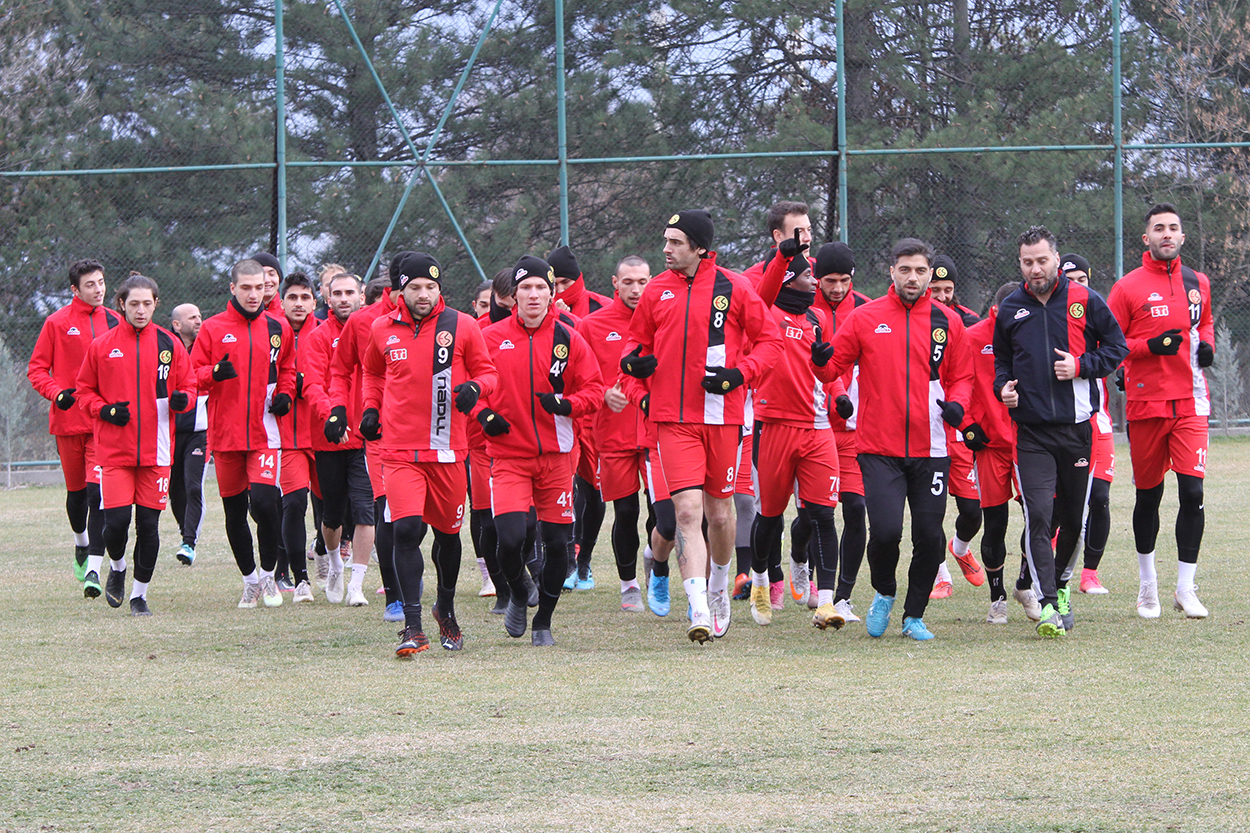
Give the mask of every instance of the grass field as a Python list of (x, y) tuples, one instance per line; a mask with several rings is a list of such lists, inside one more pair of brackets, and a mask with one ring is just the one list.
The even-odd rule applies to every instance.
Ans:
[[(1132, 491), (1126, 447), (1112, 495), (1113, 529), (1102, 571), (1111, 596), (1074, 598), (1077, 629), (1063, 641), (1040, 641), (1014, 602), (1006, 628), (984, 624), (988, 594), (959, 580), (954, 598), (932, 604), (925, 619), (938, 638), (924, 646), (899, 638), (897, 618), (886, 638), (871, 640), (859, 626), (822, 634), (790, 601), (768, 629), (756, 627), (740, 602), (728, 638), (701, 648), (686, 641), (679, 584), (669, 619), (622, 614), (605, 526), (595, 557), (599, 589), (564, 596), (556, 613), (554, 650), (507, 638), (499, 617), (487, 615), (468, 543), (458, 604), (467, 647), (457, 656), (434, 649), (407, 662), (394, 659), (395, 626), (382, 623), (379, 596), (364, 610), (316, 605), (237, 611), (240, 579), (225, 546), (219, 502), (212, 498), (199, 558), (190, 570), (174, 562), (173, 518), (164, 518), (164, 549), (149, 596), (155, 616), (141, 620), (82, 597), (72, 573), (61, 489), (33, 488), (0, 494), (0, 544), (10, 601), (0, 613), (8, 645), (3, 663), (2, 830), (519, 831), (1250, 831), (1250, 665), (1246, 570), (1250, 441), (1215, 441), (1210, 451), (1206, 537), (1197, 579), (1211, 619), (1187, 622), (1168, 605), (1174, 580), (1174, 483), (1169, 482), (1160, 550), (1161, 621), (1141, 621), (1134, 612), (1137, 577), (1130, 530)], [(861, 615), (871, 597), (866, 565), (854, 598)], [(1008, 540), (1018, 540), (1018, 513)]]

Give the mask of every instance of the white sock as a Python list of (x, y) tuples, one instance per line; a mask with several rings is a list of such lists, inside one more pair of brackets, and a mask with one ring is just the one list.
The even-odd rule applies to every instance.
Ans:
[(1193, 589), (1196, 569), (1196, 563), (1178, 562), (1178, 571), (1177, 590), (1180, 591)]
[(1137, 557), (1139, 566), (1140, 583), (1153, 582), (1157, 581), (1157, 575), (1155, 565), (1155, 551), (1148, 553), (1137, 552)]
[(247, 584), (256, 585), (260, 584), (260, 577), (258, 572), (254, 569), (252, 572), (244, 576), (243, 579)]
[(119, 572), (124, 572), (127, 568), (127, 562), (124, 556), (116, 561), (110, 560), (110, 569)]
[(936, 582), (943, 582), (952, 583), (952, 577), (944, 560), (939, 567), (936, 579)]
[(481, 574), (482, 580), (485, 581), (489, 580), (489, 575), (484, 558), (477, 558), (476, 560)]
[(758, 587), (769, 587), (769, 582), (767, 572), (756, 572), (752, 569), (751, 573), (752, 585)]
[(710, 566), (710, 575), (708, 583), (709, 592), (715, 593), (728, 592), (730, 572), (730, 564), (721, 565), (713, 561)]
[(633, 579), (626, 581), (620, 581), (622, 594), (631, 588), (636, 589), (640, 589), (637, 579)]
[(349, 583), (349, 587), (359, 589), (362, 587), (363, 581), (367, 568), (368, 564), (356, 564), (354, 562), (351, 566), (351, 577)]
[(274, 579), (276, 573), (276, 569), (269, 571), (261, 570), (260, 573), (261, 579)]
[(970, 544), (958, 538), (958, 536), (953, 536), (951, 540), (951, 544), (953, 552), (956, 556), (963, 557), (968, 551)]
[(329, 561), (329, 571), (333, 573), (341, 573), (343, 570), (343, 562), (342, 557), (338, 548), (335, 548), (334, 550), (328, 553)]
[(683, 580), (683, 586), (694, 614), (709, 614), (707, 599), (707, 579), (699, 577)]
[(73, 533), (75, 546), (88, 546), (88, 536), (86, 531), (79, 533)]
[(103, 556), (97, 555), (88, 555), (87, 562), (87, 572), (96, 572), (98, 576), (101, 569), (103, 560)]
[(146, 593), (148, 586), (148, 582), (143, 582), (135, 581), (132, 588), (131, 599), (140, 598), (146, 598)]
[(827, 604), (833, 605), (833, 599), (834, 591), (821, 589), (822, 590), (818, 590), (818, 606), (823, 606)]
[(644, 548), (643, 556), (644, 562), (649, 561), (653, 561), (654, 557), (652, 549), (649, 543)]

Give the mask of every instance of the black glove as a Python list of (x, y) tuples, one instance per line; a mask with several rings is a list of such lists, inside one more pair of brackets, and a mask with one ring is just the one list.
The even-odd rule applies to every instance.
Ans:
[(186, 410), (189, 403), (189, 396), (186, 392), (180, 391), (175, 391), (170, 393), (168, 399), (170, 408), (175, 411), (180, 412)]
[(330, 415), (325, 422), (323, 430), (326, 438), (329, 442), (338, 443), (345, 435), (348, 428), (347, 419), (347, 411), (345, 406), (337, 406), (331, 409)]
[(850, 418), (854, 413), (854, 405), (851, 399), (847, 395), (843, 394), (835, 398), (835, 411), (839, 417), (845, 420)]
[(462, 414), (467, 414), (478, 401), (480, 394), (480, 387), (476, 382), (468, 381), (455, 386), (452, 391), (455, 393), (455, 406)]
[(297, 372), (296, 376), (295, 393), (295, 398), (301, 398), (304, 384), (304, 374), (301, 372)]
[(123, 426), (127, 425), (130, 419), (130, 413), (128, 407), (130, 401), (124, 401), (104, 406), (101, 410), (99, 414), (100, 419), (117, 426)]
[(75, 404), (76, 400), (74, 396), (75, 388), (71, 388), (60, 391), (54, 398), (54, 403), (58, 409), (64, 411), (69, 409)]
[(570, 401), (561, 397), (554, 393), (538, 393), (534, 395), (540, 400), (541, 407), (549, 413), (554, 415), (571, 416), (573, 408)]
[(237, 373), (233, 365), (229, 359), (228, 353), (223, 356), (221, 360), (214, 365), (212, 372), (212, 379), (217, 382), (237, 378)]
[(284, 392), (274, 393), (268, 411), (278, 417), (284, 416), (290, 412), (292, 405), (292, 397)]
[(778, 252), (784, 257), (788, 258), (791, 263), (789, 271), (798, 274), (798, 270), (793, 268), (793, 262), (800, 257), (805, 257), (804, 252), (809, 248), (809, 244), (800, 244), (800, 230), (795, 229), (792, 239), (783, 240), (778, 246)]
[(814, 341), (811, 346), (811, 360), (814, 365), (818, 367), (824, 367), (832, 358), (834, 350), (830, 342), (824, 341)]
[(944, 421), (953, 428), (958, 428), (964, 417), (964, 409), (959, 403), (951, 401), (936, 400), (942, 412), (941, 416)]
[(487, 408), (478, 413), (477, 418), (485, 433), (489, 436), (495, 437), (503, 434), (510, 433), (510, 424), (500, 415)]
[(649, 417), (649, 412), (650, 398), (649, 393), (642, 397), (639, 403), (639, 408), (645, 416)]
[(745, 383), (744, 375), (735, 368), (704, 366), (709, 375), (705, 376), (701, 382), (702, 387), (709, 392), (718, 395), (725, 395)]
[(629, 354), (621, 359), (620, 366), (623, 372), (635, 378), (642, 379), (648, 378), (655, 372), (658, 362), (657, 358), (653, 355), (641, 356), (641, 345)]
[(1164, 356), (1176, 355), (1181, 345), (1181, 332), (1179, 328), (1168, 330), (1153, 338), (1147, 340), (1147, 346), (1152, 354)]
[(1199, 341), (1197, 349), (1197, 359), (1199, 368), (1206, 368), (1212, 366), (1214, 359), (1214, 352), (1213, 347), (1210, 343), (1203, 341)]
[(360, 433), (366, 440), (373, 441), (377, 441), (381, 439), (382, 435), (379, 410), (375, 408), (369, 408), (364, 411), (359, 427)]
[(988, 444), (988, 437), (985, 432), (978, 423), (974, 422), (962, 430), (965, 445), (974, 452), (978, 452), (984, 450)]
[(1118, 390), (1122, 392), (1125, 390), (1125, 370), (1123, 366), (1117, 368), (1115, 375), (1115, 385)]

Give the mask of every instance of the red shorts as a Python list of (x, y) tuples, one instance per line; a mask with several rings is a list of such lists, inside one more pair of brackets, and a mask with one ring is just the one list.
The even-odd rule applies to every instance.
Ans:
[(601, 488), (598, 470), (598, 453), (588, 422), (579, 432), (577, 446), (578, 454), (576, 466), (576, 475), (590, 483), (597, 489)]
[(488, 452), (484, 449), (470, 449), (468, 456), (470, 469), (468, 487), (470, 491), (470, 499), (473, 509), (491, 509), (490, 483), (491, 459)]
[(602, 498), (606, 503), (636, 494), (641, 486), (647, 490), (651, 503), (670, 498), (662, 469), (658, 464), (658, 455), (655, 450), (643, 448), (630, 452), (605, 452), (600, 454), (598, 471)]
[(224, 498), (240, 494), (248, 489), (250, 484), (279, 486), (279, 465), (281, 461), (281, 452), (276, 449), (247, 451), (214, 451), (213, 457), (220, 496)]
[(1208, 430), (1208, 417), (1195, 415), (1173, 418), (1153, 418), (1127, 421), (1134, 486), (1138, 489), (1151, 489), (1161, 483), (1168, 468), (1180, 474), (1204, 478), (1209, 439)]
[(372, 492), (375, 499), (387, 495), (383, 473), (383, 467), (380, 448), (377, 443), (365, 442), (365, 451), (366, 468), (368, 472)]
[(321, 497), (313, 451), (304, 449), (282, 449), (281, 454), (281, 464), (279, 482), (282, 493), (288, 494), (307, 487), (317, 498)]
[(754, 483), (753, 462), (754, 436), (752, 432), (747, 432), (741, 439), (734, 493), (741, 495), (753, 496), (757, 494)]
[(852, 431), (834, 431), (834, 435), (839, 461), (839, 471), (840, 493), (863, 495), (864, 491), (863, 477), (857, 459), (857, 446), (856, 433)]
[(393, 461), (385, 460), (383, 464), (385, 478), (388, 484), (387, 507), (392, 520), (418, 516), (436, 530), (449, 534), (458, 534), (463, 521), (467, 483), (463, 462), (450, 463)]
[(839, 460), (833, 433), (826, 429), (802, 428), (781, 424), (765, 423), (760, 426), (758, 437), (759, 449), (756, 477), (758, 481), (759, 511), (762, 516), (773, 517), (783, 514), (796, 487), (800, 499), (806, 504), (836, 507), (839, 488)]
[(135, 505), (160, 511), (168, 506), (168, 495), (170, 479), (170, 466), (112, 467), (103, 467), (101, 478), (102, 508), (107, 509)]
[(948, 431), (948, 447), (950, 454), (949, 490), (951, 495), (955, 497), (979, 500), (980, 496), (978, 488), (973, 452), (966, 444), (951, 439), (951, 433)]
[(511, 512), (527, 512), (531, 506), (536, 507), (538, 520), (553, 523), (573, 523), (573, 464), (569, 454), (557, 453), (525, 458), (493, 458), (491, 465), (491, 504), (495, 517)]
[(657, 423), (658, 452), (670, 493), (690, 488), (701, 488), (715, 499), (731, 497), (735, 489), (738, 453), (741, 428), (735, 425), (712, 425), (692, 423)]
[[(976, 453), (975, 461), (980, 497), (981, 507), (999, 506), (1008, 503), (1013, 497), (1013, 486), (1015, 474), (1013, 450), (990, 447)], [(1019, 494), (1018, 482), (1016, 485), (1016, 494)]]
[(77, 434), (73, 435), (59, 435), (55, 437), (58, 455), (60, 459), (67, 491), (74, 492), (84, 490), (88, 483), (101, 484), (100, 469), (94, 462), (94, 439), (92, 434)]

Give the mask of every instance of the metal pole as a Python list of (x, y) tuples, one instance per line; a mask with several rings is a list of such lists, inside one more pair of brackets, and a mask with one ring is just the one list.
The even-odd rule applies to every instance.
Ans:
[(846, 105), (845, 52), (843, 0), (835, 0), (836, 76), (837, 99), (836, 105), (838, 166), (838, 192), (837, 196), (838, 236), (842, 242), (847, 242), (848, 236), (847, 220), (848, 204), (847, 169)]
[(1121, 112), (1122, 81), (1121, 76), (1121, 12), (1119, 0), (1114, 0), (1111, 4), (1112, 20), (1113, 100), (1114, 183), (1115, 264), (1115, 275), (1117, 279), (1124, 274), (1124, 228), (1123, 205), (1123, 142)]
[(286, 177), (285, 119), (284, 60), (283, 0), (275, 0), (275, 49), (276, 63), (275, 76), (276, 98), (276, 132), (275, 159), (277, 179), (277, 224), (278, 250), (276, 254), (284, 274), (286, 270), (287, 248), (287, 200)]
[(559, 168), (559, 201), (561, 240), (562, 245), (569, 245), (568, 159), (567, 148), (567, 133), (565, 99), (565, 60), (564, 5), (563, 0), (555, 0), (556, 76), (558, 154)]

